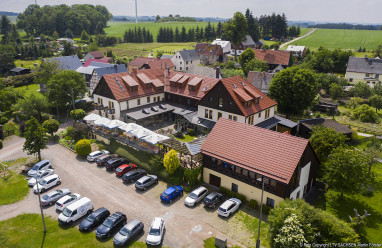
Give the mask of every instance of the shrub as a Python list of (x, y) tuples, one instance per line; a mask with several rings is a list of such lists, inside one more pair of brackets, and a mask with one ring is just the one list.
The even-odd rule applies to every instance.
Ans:
[(52, 119), (53, 116), (45, 113), (42, 113), (42, 122), (43, 122), (47, 120)]
[(8, 122), (9, 119), (8, 118), (3, 116), (3, 117), (0, 118), (0, 125), (3, 125)]
[(0, 149), (4, 148), (3, 147), (3, 142), (4, 141), (0, 140)]
[(184, 175), (188, 183), (192, 186), (193, 186), (198, 183), (198, 178), (201, 173), (201, 167), (194, 169), (185, 169), (184, 171)]
[(91, 145), (90, 141), (86, 139), (82, 139), (77, 142), (75, 146), (75, 150), (77, 154), (82, 156), (86, 156), (91, 153)]
[(263, 204), (262, 207), (262, 212), (268, 215), (270, 212), (272, 208), (270, 206)]
[(20, 111), (16, 111), (12, 113), (12, 116), (16, 122), (18, 122), (27, 121), (29, 118), (29, 116), (25, 114)]
[(195, 132), (194, 129), (189, 128), (187, 131), (188, 135), (193, 136), (195, 136)]
[(153, 169), (156, 170), (160, 170), (164, 168), (163, 161), (163, 157), (159, 155), (157, 155), (153, 157), (150, 161), (150, 163)]
[(175, 133), (174, 136), (181, 139), (184, 139), (184, 136), (182, 132), (180, 131), (179, 131)]
[(59, 127), (59, 122), (57, 120), (53, 119), (49, 119), (45, 121), (44, 121), (42, 125), (47, 131), (52, 137), (53, 135), (53, 133), (58, 131)]
[(166, 169), (166, 170), (170, 175), (175, 173), (179, 167), (180, 166), (180, 162), (176, 152), (175, 150), (171, 150), (167, 153), (166, 153), (163, 160), (164, 166)]
[(258, 204), (256, 200), (252, 199), (249, 201), (249, 206), (253, 208), (254, 209), (256, 209), (258, 206)]
[(224, 195), (227, 195), (229, 190), (221, 186), (220, 186), (218, 191)]
[(86, 114), (86, 112), (82, 109), (75, 109), (77, 110), (72, 110), (70, 113), (71, 118), (72, 118), (76, 121), (78, 121), (84, 118)]
[(73, 126), (74, 127), (68, 127), (67, 130), (66, 139), (72, 139), (75, 141), (77, 141), (81, 139), (87, 138), (88, 134), (88, 127), (79, 123), (75, 123)]
[(375, 112), (372, 107), (371, 107), (366, 104), (364, 104), (359, 107), (355, 109), (353, 114), (353, 118), (360, 120), (362, 122), (373, 122), (373, 123), (377, 122), (378, 118), (378, 116)]

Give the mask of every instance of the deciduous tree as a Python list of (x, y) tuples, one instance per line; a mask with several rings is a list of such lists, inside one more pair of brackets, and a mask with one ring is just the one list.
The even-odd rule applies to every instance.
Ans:
[(353, 88), (350, 89), (350, 92), (353, 96), (358, 97), (366, 98), (370, 97), (371, 93), (371, 89), (366, 83), (362, 82), (359, 82), (355, 84)]
[(91, 144), (89, 140), (87, 139), (82, 139), (77, 142), (75, 148), (76, 153), (81, 156), (86, 156), (91, 153)]
[(246, 66), (248, 62), (255, 58), (255, 53), (253, 49), (252, 48), (248, 48), (243, 52), (242, 52), (238, 59), (239, 63), (243, 69), (244, 67), (245, 69), (245, 65)]
[(47, 148), (46, 143), (47, 145), (48, 137), (46, 131), (39, 123), (36, 119), (32, 117), (31, 119), (26, 122), (25, 130), (24, 134), (25, 140), (23, 147), (23, 151), (27, 151), (27, 155), (36, 154), (37, 152), (39, 161), (41, 161), (41, 150)]
[(31, 116), (37, 116), (40, 123), (42, 122), (42, 113), (46, 111), (49, 107), (49, 103), (46, 97), (39, 93), (33, 93), (27, 96), (26, 96), (22, 99), (20, 99), (17, 103), (17, 107), (25, 113)]
[(235, 53), (235, 60), (237, 61), (237, 44), (245, 40), (245, 36), (247, 35), (247, 27), (248, 27), (246, 18), (245, 17), (241, 12), (236, 12), (233, 17), (228, 22), (224, 23), (224, 35), (227, 39), (231, 41), (232, 46), (234, 47)]
[(48, 133), (52, 136), (53, 136), (54, 132), (57, 132), (59, 128), (59, 122), (57, 120), (53, 119), (49, 119), (45, 121), (44, 121), (42, 125), (43, 128), (47, 130)]
[(284, 248), (293, 248), (301, 246), (301, 244), (306, 243), (307, 243), (307, 241), (304, 236), (305, 234), (298, 216), (296, 214), (292, 213), (289, 217), (285, 219), (284, 224), (281, 228), (279, 233), (276, 236), (274, 240), (274, 247), (277, 248), (277, 247)]
[(251, 60), (250, 60), (243, 69), (243, 71), (246, 77), (247, 77), (249, 72), (252, 71), (254, 71), (263, 72), (268, 70), (268, 64), (266, 62), (259, 60), (255, 58)]
[(175, 150), (171, 150), (166, 154), (165, 154), (163, 162), (164, 166), (165, 167), (167, 172), (171, 175), (172, 174), (177, 170), (180, 165), (180, 163), (179, 159)]
[(338, 84), (334, 83), (333, 82), (330, 86), (330, 95), (333, 100), (336, 100), (342, 97), (343, 97), (344, 93), (343, 87)]
[(376, 113), (378, 113), (378, 110), (382, 108), (382, 96), (378, 95), (374, 94), (376, 95), (371, 96), (368, 100), (371, 106), (374, 106), (372, 107), (376, 108)]
[(70, 112), (70, 116), (76, 121), (81, 120), (85, 117), (86, 113), (83, 109), (75, 109), (77, 110), (73, 110)]
[(357, 119), (363, 122), (370, 122), (374, 123), (377, 122), (378, 118), (378, 116), (370, 106), (366, 104), (363, 104), (354, 110), (352, 117), (352, 118)]

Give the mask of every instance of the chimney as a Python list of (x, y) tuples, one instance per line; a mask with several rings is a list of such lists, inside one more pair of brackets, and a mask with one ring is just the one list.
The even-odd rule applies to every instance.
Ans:
[(218, 80), (220, 76), (220, 67), (216, 67), (216, 72), (215, 76)]

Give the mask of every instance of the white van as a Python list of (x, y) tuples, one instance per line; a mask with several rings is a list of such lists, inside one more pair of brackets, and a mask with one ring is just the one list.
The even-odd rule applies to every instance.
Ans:
[(89, 198), (85, 197), (84, 197), (79, 200), (75, 202), (64, 208), (64, 209), (58, 218), (60, 224), (64, 225), (71, 224), (75, 221), (87, 214), (91, 213), (91, 212), (94, 208), (92, 202)]

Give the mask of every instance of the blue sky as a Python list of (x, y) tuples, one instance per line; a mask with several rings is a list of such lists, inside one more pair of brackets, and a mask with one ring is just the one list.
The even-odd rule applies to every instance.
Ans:
[[(244, 12), (246, 8), (250, 8), (256, 17), (263, 14), (270, 14), (273, 12), (280, 13), (284, 12), (289, 20), (296, 21), (340, 22), (363, 23), (382, 23), (382, 17), (380, 13), (382, 5), (381, 0), (321, 0), (319, 1), (305, 0), (238, 0), (234, 1), (230, 0), (138, 0), (138, 15), (144, 16), (178, 14), (182, 16), (211, 17), (217, 17), (228, 18), (232, 16), (234, 12), (239, 11)], [(69, 5), (73, 4), (84, 3), (97, 5), (98, 4), (105, 5), (113, 15), (134, 15), (134, 0), (36, 0), (39, 5), (52, 4), (60, 4), (64, 3)], [(35, 2), (35, 0), (0, 0), (0, 10), (7, 11), (21, 12), (30, 4)]]

